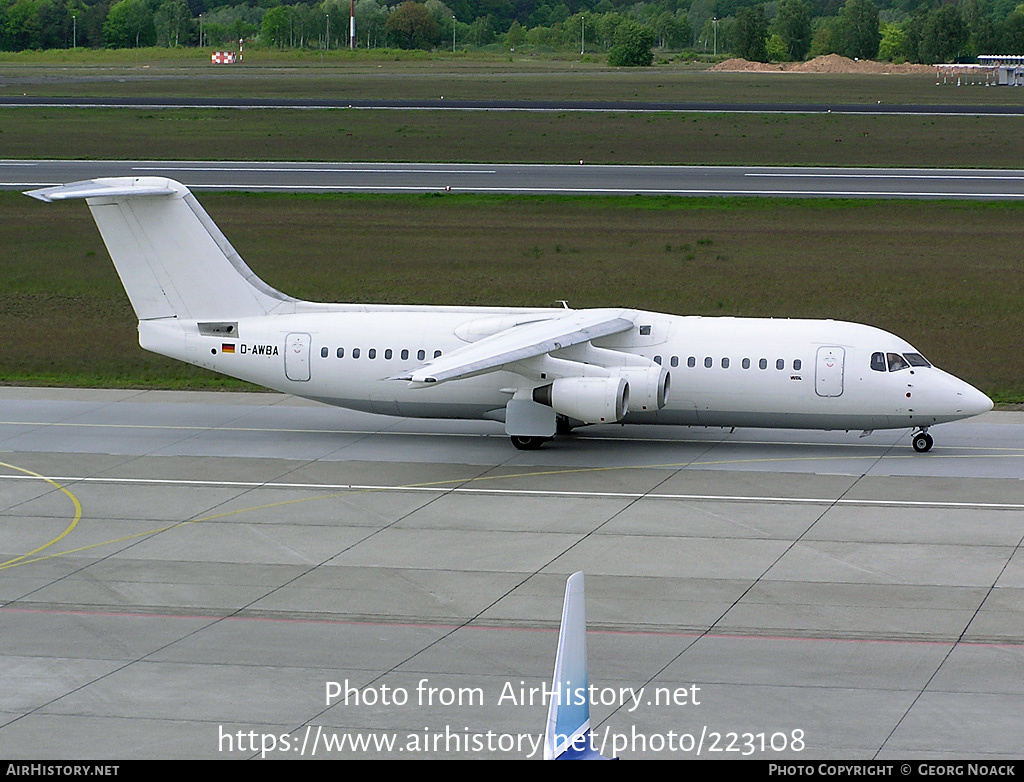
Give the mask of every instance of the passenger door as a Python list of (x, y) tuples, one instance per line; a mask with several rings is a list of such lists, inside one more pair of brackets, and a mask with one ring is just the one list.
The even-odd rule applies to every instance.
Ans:
[(825, 397), (837, 397), (842, 395), (843, 391), (844, 359), (846, 354), (843, 348), (836, 346), (825, 346), (819, 348), (817, 352), (815, 380), (815, 390), (818, 396)]
[(295, 381), (310, 381), (310, 360), (309, 356), (311, 339), (310, 335), (305, 333), (291, 333), (286, 337), (285, 354), (285, 372), (287, 379)]

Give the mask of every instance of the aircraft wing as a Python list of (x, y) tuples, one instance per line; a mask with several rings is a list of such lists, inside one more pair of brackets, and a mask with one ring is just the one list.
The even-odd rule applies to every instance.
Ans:
[(621, 310), (570, 310), (565, 314), (550, 319), (522, 324), (485, 338), (433, 360), (406, 374), (389, 378), (395, 380), (405, 380), (420, 383), (439, 383), (472, 376), (497, 369), (503, 366), (602, 337), (627, 331), (635, 327), (633, 321), (620, 316)]

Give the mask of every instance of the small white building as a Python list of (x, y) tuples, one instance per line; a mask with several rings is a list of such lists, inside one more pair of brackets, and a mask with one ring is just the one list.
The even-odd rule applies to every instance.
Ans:
[(995, 72), (997, 85), (1024, 86), (1024, 55), (979, 55), (978, 60), (981, 65), (991, 67)]

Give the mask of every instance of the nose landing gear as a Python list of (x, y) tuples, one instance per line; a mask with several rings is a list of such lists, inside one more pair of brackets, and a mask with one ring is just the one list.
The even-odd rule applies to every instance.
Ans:
[(933, 439), (927, 432), (927, 430), (922, 430), (915, 433), (912, 438), (912, 444), (915, 451), (919, 453), (926, 453), (933, 447)]

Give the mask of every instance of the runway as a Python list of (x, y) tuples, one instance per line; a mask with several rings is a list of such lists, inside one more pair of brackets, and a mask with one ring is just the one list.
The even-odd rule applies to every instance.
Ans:
[(442, 192), (465, 193), (619, 195), (922, 198), (992, 199), (1024, 199), (1024, 172), (1007, 170), (830, 168), (700, 166), (568, 165), (365, 163), (274, 163), (207, 161), (26, 161), (0, 160), (0, 189), (28, 189), (105, 176), (168, 176), (198, 190), (412, 193)]
[[(926, 456), (911, 451), (908, 432), (814, 433), (597, 426), (535, 452), (514, 451), (498, 424), (395, 419), (334, 409), (280, 395), (0, 388), (0, 664), (5, 672), (0, 714), (0, 756), (16, 758), (247, 757), (528, 757), (547, 710), (527, 692), (550, 681), (564, 578), (582, 568), (587, 576), (590, 682), (596, 688), (645, 688), (639, 700), (593, 706), (594, 728), (623, 757), (755, 757), (763, 759), (1017, 758), (1024, 724), (1024, 552), (1024, 413), (998, 413), (935, 428), (936, 447)], [(330, 682), (349, 683), (349, 704), (326, 698)]]

